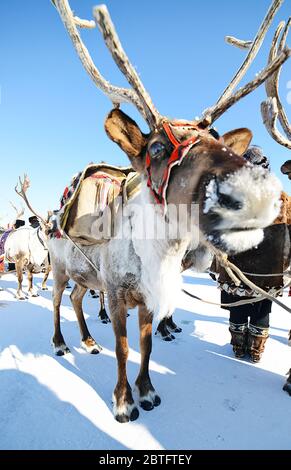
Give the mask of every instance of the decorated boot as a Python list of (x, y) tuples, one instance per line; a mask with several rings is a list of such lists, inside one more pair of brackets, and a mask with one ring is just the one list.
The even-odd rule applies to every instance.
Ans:
[(229, 330), (231, 334), (231, 344), (233, 347), (233, 351), (236, 358), (242, 358), (246, 355), (247, 349), (248, 328), (248, 324), (247, 323), (241, 324), (237, 324), (230, 322), (230, 325)]
[(265, 348), (265, 344), (269, 336), (269, 328), (261, 328), (250, 324), (249, 327), (248, 341), (247, 346), (248, 352), (250, 356), (251, 361), (255, 363), (259, 362), (263, 353)]

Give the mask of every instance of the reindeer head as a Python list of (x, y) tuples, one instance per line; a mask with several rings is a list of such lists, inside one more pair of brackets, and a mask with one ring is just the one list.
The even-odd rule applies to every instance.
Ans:
[[(84, 66), (97, 86), (110, 97), (115, 107), (108, 116), (105, 123), (105, 129), (110, 139), (117, 143), (128, 156), (134, 169), (142, 174), (157, 210), (169, 204), (186, 204), (189, 209), (192, 203), (200, 203), (200, 224), (205, 236), (215, 244), (229, 251), (242, 251), (250, 248), (260, 242), (263, 235), (262, 228), (272, 223), (279, 211), (279, 198), (281, 187), (277, 179), (261, 168), (254, 168), (240, 156), (246, 151), (252, 137), (251, 131), (244, 129), (233, 130), (221, 137), (209, 126), (233, 104), (261, 84), (280, 67), (290, 55), (290, 49), (283, 48), (257, 78), (235, 93), (230, 95), (229, 87), (214, 107), (208, 109), (201, 120), (188, 122), (169, 120), (158, 113), (134, 68), (131, 64), (122, 47), (105, 5), (94, 8), (93, 12), (96, 22), (83, 20), (73, 16), (67, 0), (52, 0), (58, 10)], [(97, 24), (114, 60), (131, 85), (132, 89), (119, 88), (108, 83), (97, 69), (79, 35), (78, 27), (93, 27)], [(120, 103), (125, 101), (134, 104), (148, 123), (150, 130), (149, 134), (142, 133), (137, 124), (119, 109)], [(276, 1), (277, 7), (268, 14), (264, 23), (270, 23), (276, 9), (278, 9), (278, 0)], [(259, 42), (255, 39), (251, 50), (253, 58)]]

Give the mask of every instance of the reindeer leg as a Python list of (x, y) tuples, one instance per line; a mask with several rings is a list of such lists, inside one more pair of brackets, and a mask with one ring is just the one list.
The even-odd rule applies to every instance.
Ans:
[(144, 410), (149, 411), (153, 409), (156, 406), (160, 405), (161, 401), (160, 397), (156, 393), (149, 376), (149, 361), (152, 348), (152, 325), (153, 315), (149, 312), (145, 306), (139, 306), (140, 345), (141, 357), (141, 364), (139, 374), (135, 382), (139, 397), (139, 401), (140, 405)]
[(29, 269), (27, 270), (28, 284), (28, 291), (29, 295), (33, 297), (37, 297), (39, 296), (35, 289), (34, 290), (33, 283), (33, 274), (31, 270)]
[(98, 354), (102, 349), (100, 345), (98, 345), (91, 335), (89, 331), (86, 323), (84, 317), (82, 306), (82, 301), (84, 296), (88, 289), (77, 284), (75, 284), (74, 288), (70, 296), (71, 301), (78, 320), (81, 336), (81, 344), (84, 349), (89, 353), (94, 354)]
[(26, 300), (26, 297), (22, 290), (23, 274), (23, 270), (24, 264), (23, 260), (19, 259), (21, 260), (16, 260), (15, 263), (16, 270), (18, 282), (18, 286), (16, 294), (16, 298), (19, 300)]
[(105, 304), (104, 291), (100, 291), (99, 293), (100, 303), (100, 310), (98, 316), (103, 324), (106, 324), (111, 322), (111, 321), (107, 313), (105, 308)]
[(41, 289), (44, 290), (48, 290), (47, 285), (47, 280), (51, 271), (51, 265), (48, 265), (46, 268), (45, 274), (43, 279)]
[(65, 343), (65, 342), (61, 332), (60, 323), (60, 307), (63, 293), (66, 287), (66, 284), (69, 278), (64, 275), (61, 277), (59, 273), (57, 277), (55, 274), (54, 280), (53, 293), (54, 321), (54, 335), (52, 339), (52, 343), (54, 351), (57, 356), (61, 356), (65, 354), (71, 352)]
[(136, 420), (139, 415), (138, 409), (135, 405), (132, 395), (132, 391), (127, 379), (126, 366), (128, 355), (128, 346), (126, 325), (127, 309), (124, 303), (115, 299), (108, 297), (113, 328), (116, 339), (116, 354), (118, 366), (118, 380), (113, 395), (113, 411), (115, 419), (119, 422), (123, 423)]

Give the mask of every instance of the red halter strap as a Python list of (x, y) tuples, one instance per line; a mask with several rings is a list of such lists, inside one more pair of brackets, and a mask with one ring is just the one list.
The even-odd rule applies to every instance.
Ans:
[(148, 175), (147, 185), (150, 189), (154, 197), (157, 204), (161, 204), (165, 209), (166, 205), (166, 193), (170, 178), (172, 168), (177, 165), (181, 164), (183, 160), (188, 154), (194, 144), (198, 143), (199, 131), (199, 127), (192, 123), (188, 122), (183, 122), (171, 123), (171, 126), (178, 127), (189, 127), (197, 131), (197, 134), (182, 142), (179, 142), (175, 137), (168, 122), (163, 122), (162, 126), (174, 148), (168, 160), (166, 169), (165, 168), (161, 183), (157, 191), (154, 189), (151, 176), (151, 158), (148, 151), (146, 155), (146, 168)]

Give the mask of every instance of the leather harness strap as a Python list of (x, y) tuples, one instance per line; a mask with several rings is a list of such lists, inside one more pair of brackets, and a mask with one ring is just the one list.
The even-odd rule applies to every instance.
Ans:
[[(177, 165), (180, 165), (193, 146), (199, 142), (199, 134), (200, 128), (192, 122), (171, 122), (171, 126), (166, 120), (162, 124), (163, 129), (167, 136), (173, 146), (172, 152), (169, 158), (160, 184), (157, 190), (154, 188), (151, 171), (152, 161), (148, 150), (146, 157), (146, 168), (148, 176), (147, 185), (151, 191), (157, 204), (162, 205), (166, 210), (166, 194), (171, 174), (172, 168)], [(178, 141), (172, 132), (171, 127), (187, 127), (196, 131), (195, 135), (181, 142)]]

